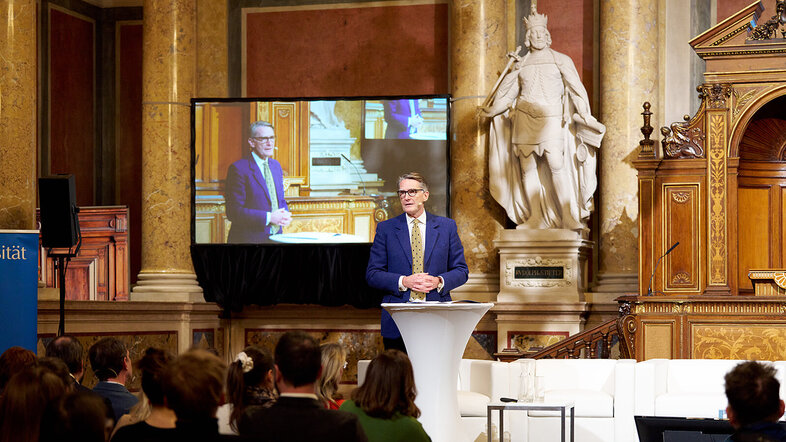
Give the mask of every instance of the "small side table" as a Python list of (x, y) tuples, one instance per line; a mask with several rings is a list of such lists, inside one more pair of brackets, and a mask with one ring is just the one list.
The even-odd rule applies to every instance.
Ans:
[(503, 411), (508, 410), (516, 410), (527, 411), (532, 410), (553, 411), (557, 411), (561, 412), (561, 441), (566, 442), (566, 415), (568, 408), (570, 411), (570, 441), (574, 442), (574, 424), (575, 406), (573, 401), (566, 401), (562, 402), (523, 402), (491, 403), (487, 405), (487, 426), (488, 442), (492, 442), (492, 434), (491, 430), (492, 424), (492, 411), (499, 410), (499, 427), (500, 441), (504, 435), (503, 415)]

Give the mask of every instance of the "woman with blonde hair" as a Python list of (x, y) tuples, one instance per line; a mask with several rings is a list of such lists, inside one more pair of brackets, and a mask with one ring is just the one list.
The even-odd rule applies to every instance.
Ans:
[(416, 391), (412, 366), (406, 354), (398, 350), (391, 349), (375, 357), (369, 365), (364, 383), (352, 393), (352, 399), (345, 402), (339, 409), (357, 415), (369, 442), (425, 442), (431, 440), (417, 419), (421, 412), (415, 404)]
[(316, 385), (316, 394), (320, 401), (329, 409), (337, 410), (344, 401), (338, 393), (338, 386), (342, 378), (346, 363), (347, 352), (340, 344), (334, 343), (325, 343), (320, 346), (321, 353), (322, 371), (319, 379)]

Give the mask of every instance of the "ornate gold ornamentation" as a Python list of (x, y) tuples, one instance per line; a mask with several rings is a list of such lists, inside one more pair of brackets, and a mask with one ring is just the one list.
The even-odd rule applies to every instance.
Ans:
[(671, 283), (673, 285), (682, 285), (689, 284), (691, 283), (690, 274), (686, 272), (677, 272), (673, 277)]
[(706, 109), (725, 109), (727, 106), (727, 99), (731, 96), (732, 88), (731, 84), (725, 83), (716, 83), (712, 84), (703, 84), (697, 87), (697, 91), (699, 92), (699, 98), (703, 100), (706, 104)]
[(287, 233), (306, 232), (317, 232), (340, 233), (344, 233), (343, 218), (330, 218), (308, 219), (301, 219), (295, 218), (290, 225), (286, 228)]
[(710, 166), (709, 180), (710, 229), (709, 233), (710, 239), (710, 285), (724, 285), (726, 281), (727, 258), (726, 245), (726, 122), (723, 114), (715, 114), (710, 116), (710, 150), (709, 154)]
[(756, 89), (751, 90), (747, 91), (740, 96), (738, 91), (734, 88), (733, 94), (735, 98), (735, 105), (733, 111), (733, 117), (736, 121), (736, 117), (752, 98), (756, 95), (757, 91)]
[(786, 324), (782, 323), (760, 324), (747, 324), (693, 325), (691, 358), (712, 359), (778, 360), (782, 359), (782, 355), (786, 352)]
[(779, 30), (781, 34), (781, 38), (786, 38), (786, 0), (776, 0), (776, 13), (766, 22), (758, 25), (753, 29), (749, 35), (749, 40), (768, 40), (779, 37), (777, 35)]
[(281, 108), (281, 107), (277, 109), (278, 113), (278, 116), (282, 118), (286, 118), (290, 116), (290, 109), (288, 108)]
[(686, 202), (690, 200), (691, 196), (691, 192), (687, 192), (682, 191), (678, 192), (672, 192), (672, 199), (676, 202), (681, 204)]
[(743, 56), (776, 54), (782, 54), (786, 53), (786, 49), (757, 49), (755, 50), (723, 51), (711, 52), (707, 52), (703, 54), (705, 59), (707, 58), (729, 56), (727, 57), (736, 56)]
[(749, 23), (745, 23), (745, 24), (733, 30), (728, 34), (724, 36), (718, 40), (710, 44), (710, 46), (718, 46), (724, 42), (738, 34), (743, 31), (749, 30), (751, 28)]

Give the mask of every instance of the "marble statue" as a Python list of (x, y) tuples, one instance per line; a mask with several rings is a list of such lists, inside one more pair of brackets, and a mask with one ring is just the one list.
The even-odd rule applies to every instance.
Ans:
[(568, 56), (550, 49), (551, 37), (547, 29), (547, 16), (538, 13), (533, 5), (530, 15), (524, 19), (526, 30), (525, 44), (529, 50), (522, 58), (516, 53), (509, 54), (510, 62), (484, 104), (480, 108), (481, 115), (492, 117), (489, 133), (489, 153), (490, 191), (495, 200), (506, 209), (508, 216), (522, 229), (566, 229), (578, 231), (587, 228), (586, 221), (593, 209), (593, 194), (597, 186), (596, 169), (597, 151), (606, 128), (590, 114), (589, 98), (572, 61)]
[(312, 101), (309, 106), (310, 116), (310, 126), (317, 128), (334, 129), (339, 128), (344, 129), (344, 124), (335, 114), (336, 101)]

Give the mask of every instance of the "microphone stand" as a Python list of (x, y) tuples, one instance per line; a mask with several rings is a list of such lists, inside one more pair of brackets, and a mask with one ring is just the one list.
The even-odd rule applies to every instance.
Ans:
[(352, 161), (348, 158), (342, 153), (341, 152), (341, 157), (347, 161), (354, 169), (363, 187), (362, 195), (366, 196), (366, 187), (365, 182), (362, 177), (362, 176), (357, 168)]
[(664, 257), (673, 251), (679, 244), (679, 242), (674, 243), (664, 254), (659, 257), (653, 270), (649, 281), (648, 290), (645, 296), (652, 296), (653, 294), (651, 287), (653, 278), (655, 274), (659, 264)]

